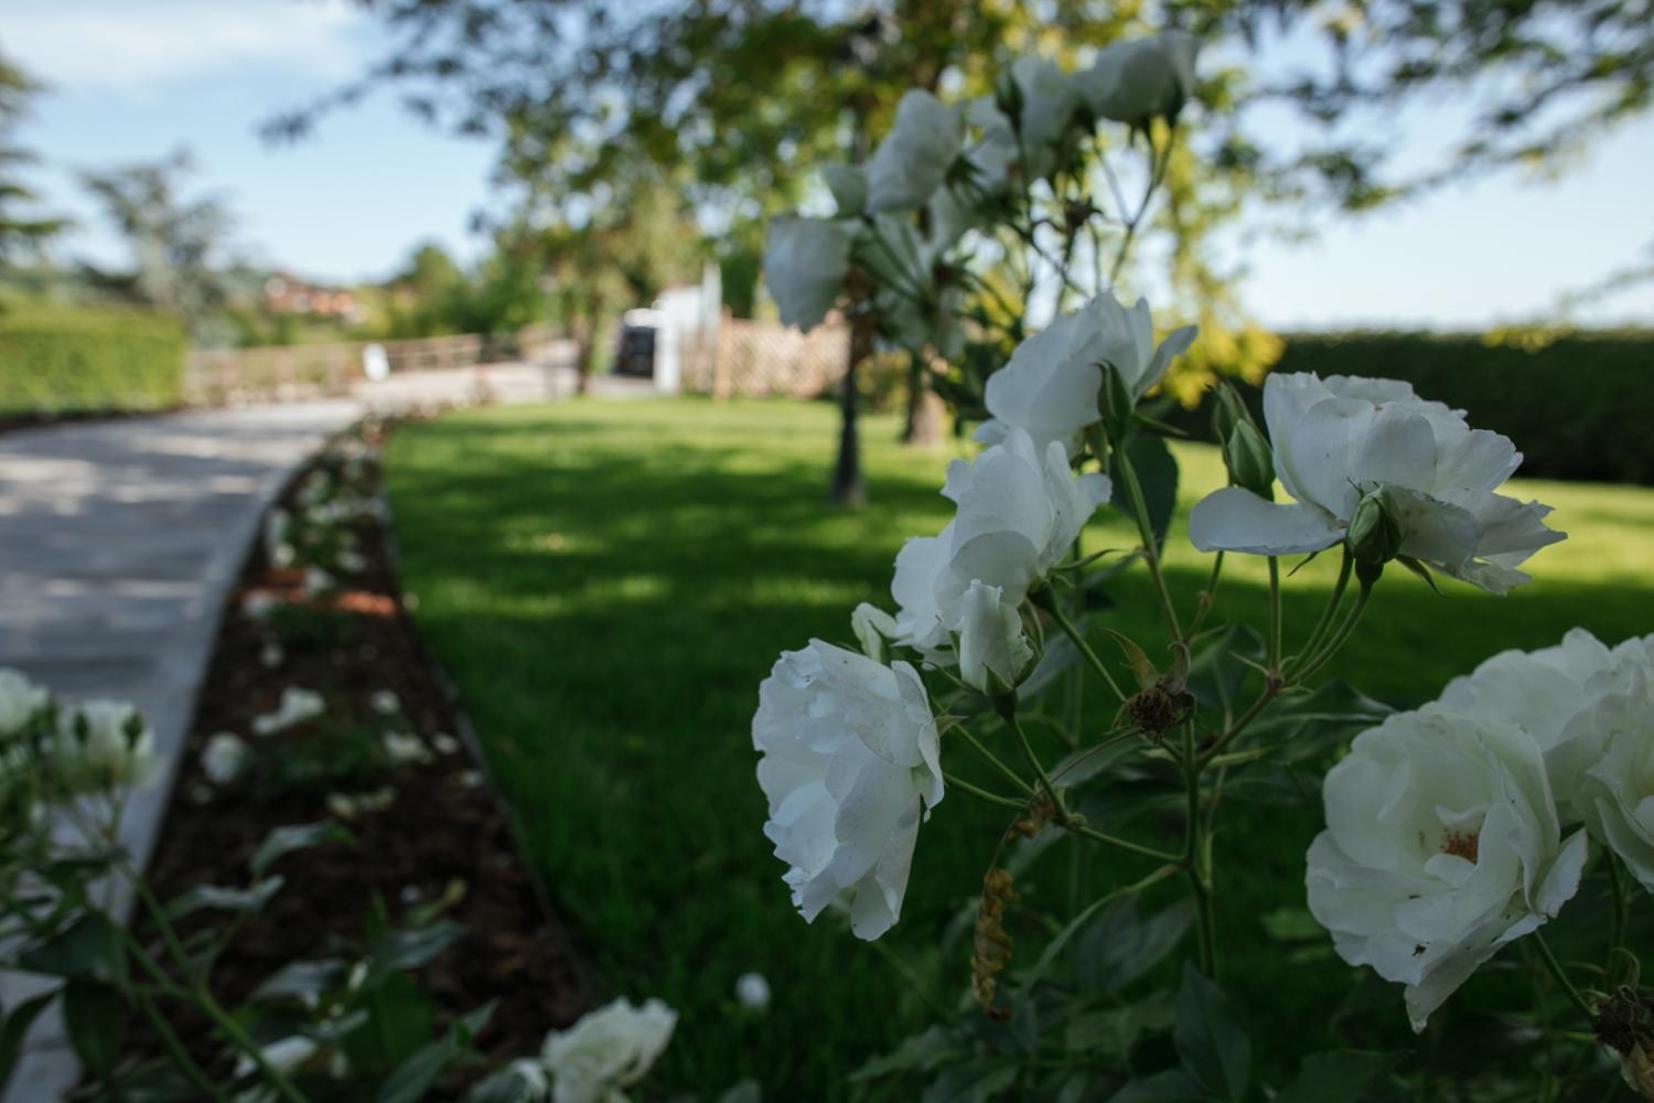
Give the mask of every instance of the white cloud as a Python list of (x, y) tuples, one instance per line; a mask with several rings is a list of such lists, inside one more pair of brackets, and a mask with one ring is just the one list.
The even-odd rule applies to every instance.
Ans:
[(334, 80), (359, 72), (363, 55), (355, 34), (367, 20), (343, 0), (111, 0), (0, 0), (0, 48), (29, 72), (65, 90), (148, 91), (167, 84), (261, 65)]

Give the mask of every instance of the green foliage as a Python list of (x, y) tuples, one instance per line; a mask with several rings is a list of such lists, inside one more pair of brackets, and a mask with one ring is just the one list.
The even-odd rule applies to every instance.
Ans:
[(178, 323), (160, 316), (130, 311), (75, 309), (27, 310), (13, 308), (0, 316), (0, 414), (166, 409), (180, 402), (185, 337)]
[[(1520, 472), (1531, 477), (1654, 484), (1654, 436), (1647, 431), (1654, 418), (1654, 331), (1572, 332), (1522, 341), (1491, 336), (1383, 332), (1290, 336), (1274, 371), (1385, 377), (1410, 381), (1421, 396), (1467, 412), (1469, 423), (1514, 439), (1526, 458)], [(1203, 438), (1211, 416), (1203, 410), (1180, 423)], [(1240, 386), (1255, 410), (1261, 401), (1257, 388)]]

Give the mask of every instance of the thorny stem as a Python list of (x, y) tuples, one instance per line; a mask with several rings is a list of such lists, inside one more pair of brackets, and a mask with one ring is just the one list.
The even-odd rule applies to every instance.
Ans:
[(997, 805), (1022, 810), (1026, 809), (1028, 802), (993, 793), (967, 782), (953, 774), (944, 771), (943, 776), (946, 783), (949, 787), (958, 789), (983, 801)]
[(1346, 547), (1343, 551), (1342, 562), (1338, 578), (1322, 613), (1295, 659), (1301, 663), (1314, 653), (1322, 641), (1322, 637), (1330, 625), (1346, 591), (1353, 568), (1353, 559)]
[(1205, 587), (1200, 594), (1196, 610), (1189, 627), (1189, 635), (1191, 639), (1198, 635), (1201, 625), (1215, 603), (1217, 589), (1225, 561), (1225, 551), (1219, 550), (1214, 556), (1212, 568)]
[(1589, 1003), (1568, 977), (1562, 965), (1553, 952), (1541, 931), (1535, 930), (1533, 934), (1535, 944), (1542, 960), (1572, 1002), (1590, 1022), (1595, 1023), (1595, 1012)]
[(1200, 806), (1200, 777), (1204, 762), (1196, 757), (1193, 722), (1184, 724), (1184, 768), (1187, 799), (1184, 865), (1196, 907), (1199, 959), (1202, 973), (1209, 977), (1215, 977), (1216, 959), (1212, 890), (1209, 872), (1205, 867), (1206, 841)]
[(1034, 750), (1023, 727), (1017, 719), (1013, 708), (1007, 708), (1003, 714), (1007, 724), (1017, 736), (1027, 760), (1038, 776), (1040, 783), (1056, 810), (1059, 821), (1067, 825), (1068, 815), (1065, 806), (1045, 767)]
[(1279, 670), (1282, 651), (1282, 633), (1283, 635), (1280, 577), (1278, 556), (1268, 556), (1269, 587), (1269, 614), (1267, 664), (1268, 670), (1273, 673)]
[(961, 723), (950, 730), (959, 734), (982, 756), (1016, 786), (1019, 791), (1026, 796), (1032, 796), (1035, 790), (1030, 784), (995, 755)]
[(1179, 866), (1184, 862), (1182, 856), (1137, 843), (1127, 839), (1101, 832), (1082, 823), (1070, 822), (1064, 825), (1067, 830), (1086, 838), (1164, 862)]
[(227, 1097), (207, 1076), (199, 1066), (189, 1055), (173, 1029), (148, 996), (140, 994), (135, 998), (146, 1019), (150, 1022), (175, 1065), (198, 1091), (208, 1098), (215, 1100), (223, 1100)]
[(1115, 451), (1121, 473), (1136, 515), (1143, 546), (1143, 555), (1156, 588), (1173, 641), (1186, 641), (1160, 565), (1160, 557), (1146, 503), (1135, 469), (1126, 450), (1118, 447)]
[(1061, 610), (1057, 602), (1052, 601), (1048, 610), (1059, 628), (1068, 636), (1090, 665), (1103, 679), (1121, 703), (1128, 698), (1079, 630)]

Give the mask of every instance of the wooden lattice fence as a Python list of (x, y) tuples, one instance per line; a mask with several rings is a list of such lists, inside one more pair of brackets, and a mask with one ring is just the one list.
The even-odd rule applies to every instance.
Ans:
[(775, 324), (725, 317), (719, 325), (715, 355), (692, 357), (686, 364), (684, 388), (709, 393), (716, 398), (735, 396), (781, 396), (805, 398), (818, 396), (839, 382), (845, 373), (849, 344), (849, 328), (836, 320), (817, 327), (807, 334)]

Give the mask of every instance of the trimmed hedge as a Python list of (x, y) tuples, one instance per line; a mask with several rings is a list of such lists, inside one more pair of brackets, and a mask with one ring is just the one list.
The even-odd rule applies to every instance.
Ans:
[(186, 340), (182, 328), (171, 318), (134, 311), (55, 308), (43, 310), (12, 308), (0, 313), (0, 416), (21, 414), (147, 410), (174, 407), (180, 403)]
[[(1526, 458), (1519, 473), (1527, 477), (1654, 484), (1654, 331), (1610, 331), (1497, 342), (1479, 335), (1369, 332), (1289, 335), (1274, 372), (1308, 372), (1394, 378), (1409, 381), (1421, 396), (1466, 411), (1471, 426), (1496, 431), (1512, 439)], [(1200, 439), (1210, 438), (1210, 397), (1198, 411), (1174, 417), (1174, 422)], [(1261, 406), (1260, 388), (1238, 385), (1255, 411)]]

